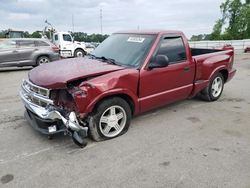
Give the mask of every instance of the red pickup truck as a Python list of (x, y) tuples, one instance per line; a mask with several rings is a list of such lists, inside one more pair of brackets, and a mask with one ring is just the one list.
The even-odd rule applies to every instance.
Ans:
[(113, 34), (96, 48), (90, 55), (83, 58), (66, 59), (47, 64), (42, 65), (30, 71), (28, 79), (23, 81), (20, 94), (26, 108), (25, 115), (29, 123), (36, 129), (44, 134), (51, 135), (62, 132), (70, 135), (76, 144), (82, 146), (86, 145), (85, 137), (89, 134), (95, 141), (99, 141), (113, 138), (122, 135), (128, 130), (132, 116), (139, 114), (164, 105), (196, 96), (198, 93), (205, 101), (215, 101), (221, 96), (225, 82), (227, 82), (235, 75), (236, 71), (233, 67), (234, 56), (234, 52), (233, 48), (218, 49), (197, 49), (189, 47), (188, 41), (183, 33), (178, 31), (129, 31), (127, 32), (118, 32)]

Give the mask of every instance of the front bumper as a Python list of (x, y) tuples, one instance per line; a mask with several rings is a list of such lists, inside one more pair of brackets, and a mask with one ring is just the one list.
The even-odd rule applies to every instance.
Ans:
[[(44, 134), (56, 134), (68, 130), (72, 132), (74, 131), (78, 132), (79, 131), (83, 131), (87, 132), (87, 127), (82, 127), (79, 123), (76, 116), (75, 112), (65, 113), (61, 109), (54, 107), (53, 102), (49, 98), (49, 90), (35, 85), (29, 81), (25, 80), (22, 84), (20, 92), (20, 96), (24, 104), (26, 109), (25, 116), (27, 120), (32, 127), (38, 131)], [(51, 132), (49, 129), (50, 126), (56, 126), (56, 129)]]
[[(37, 131), (43, 134), (48, 135), (52, 135), (60, 133), (67, 131), (66, 127), (64, 126), (62, 121), (60, 120), (49, 120), (43, 119), (39, 117), (35, 114), (29, 110), (27, 108), (26, 111), (25, 110), (24, 115), (30, 126), (34, 128)], [(56, 131), (52, 132), (49, 132), (49, 127), (52, 127), (50, 126), (54, 126), (56, 127)]]

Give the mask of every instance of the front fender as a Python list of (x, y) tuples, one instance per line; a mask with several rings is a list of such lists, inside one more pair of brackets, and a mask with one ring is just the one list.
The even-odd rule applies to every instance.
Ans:
[(92, 100), (90, 104), (86, 107), (86, 111), (87, 113), (92, 112), (96, 104), (100, 101), (108, 97), (112, 96), (121, 95), (125, 95), (132, 99), (135, 108), (134, 111), (136, 115), (139, 111), (139, 105), (137, 96), (133, 94), (134, 93), (126, 89), (118, 88), (120, 89), (116, 89), (110, 90), (106, 92), (102, 93)]
[(124, 95), (129, 98), (134, 104), (134, 112), (136, 115), (139, 111), (139, 104), (137, 94), (139, 75), (138, 70), (134, 69), (124, 69), (122, 70), (116, 71), (100, 76), (91, 79), (80, 84), (79, 89), (85, 94), (79, 95), (75, 95), (74, 98), (77, 105), (80, 113), (88, 113), (92, 112), (96, 104), (100, 101), (110, 96), (120, 95)]

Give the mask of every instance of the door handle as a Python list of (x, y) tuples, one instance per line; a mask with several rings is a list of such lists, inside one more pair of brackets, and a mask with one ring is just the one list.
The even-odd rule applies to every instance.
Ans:
[(184, 72), (189, 72), (190, 71), (190, 67), (186, 66), (188, 67), (184, 67)]
[(16, 50), (11, 51), (14, 53), (15, 53), (19, 52)]

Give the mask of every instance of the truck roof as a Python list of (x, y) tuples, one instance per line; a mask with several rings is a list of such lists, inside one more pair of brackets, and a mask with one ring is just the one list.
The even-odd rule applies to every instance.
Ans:
[(149, 34), (153, 35), (164, 34), (178, 34), (183, 35), (183, 32), (176, 30), (127, 30), (123, 31), (114, 32), (117, 33), (132, 34)]
[(13, 40), (49, 40), (46, 38), (6, 38), (8, 41), (8, 39)]

